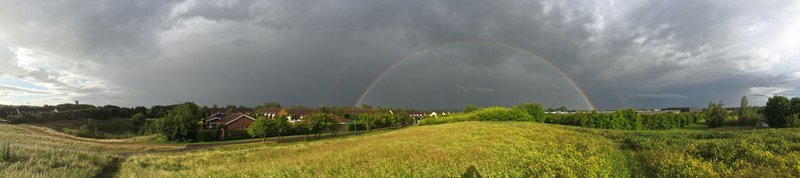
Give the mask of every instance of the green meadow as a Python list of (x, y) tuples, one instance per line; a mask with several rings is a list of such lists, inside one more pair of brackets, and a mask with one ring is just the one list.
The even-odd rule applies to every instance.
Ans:
[[(800, 129), (779, 129), (710, 131), (697, 124), (686, 128), (655, 131), (634, 131), (595, 129), (528, 122), (476, 122), (472, 121), (374, 131), (367, 133), (306, 142), (259, 142), (213, 147), (186, 152), (158, 152), (131, 154), (145, 151), (178, 149), (186, 145), (174, 144), (149, 144), (147, 138), (107, 140), (74, 138), (48, 129), (22, 125), (0, 125), (0, 132), (4, 136), (0, 140), (1, 148), (0, 177), (246, 177), (459, 177), (473, 166), (480, 175), (491, 177), (792, 177), (800, 174)], [(4, 149), (9, 151), (8, 160)]]

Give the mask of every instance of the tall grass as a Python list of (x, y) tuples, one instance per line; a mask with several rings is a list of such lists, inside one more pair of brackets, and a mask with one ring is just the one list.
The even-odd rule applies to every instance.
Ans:
[(44, 128), (22, 125), (14, 125), (0, 124), (0, 177), (93, 177), (98, 175), (120, 157), (115, 153), (124, 152), (132, 152), (155, 149), (175, 148), (175, 146), (163, 145), (151, 145), (140, 142), (144, 140), (104, 140), (81, 138), (76, 138)]
[(426, 127), (416, 127), (392, 131), (377, 132), (361, 136), (305, 143), (264, 145), (258, 144), (230, 147), (215, 150), (177, 155), (150, 155), (133, 157), (123, 164), (120, 174), (123, 177), (339, 177), (454, 177), (464, 174), (473, 165), (481, 175), (489, 177), (524, 177), (537, 176), (554, 177), (559, 176), (582, 177), (626, 177), (632, 175), (625, 163), (626, 157), (617, 148), (617, 144), (603, 137), (527, 122), (507, 122), (497, 123), (475, 122), (463, 122)]
[(19, 129), (18, 126), (0, 124), (0, 144), (3, 148), (0, 148), (0, 177), (91, 177), (97, 175), (112, 160), (113, 155), (100, 152), (104, 148), (94, 147), (87, 144), (85, 145), (75, 142), (56, 138), (38, 135), (31, 133), (27, 130)]

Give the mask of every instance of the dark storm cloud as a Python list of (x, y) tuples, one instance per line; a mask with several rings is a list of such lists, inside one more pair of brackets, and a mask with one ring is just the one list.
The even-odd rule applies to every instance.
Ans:
[(585, 107), (583, 100), (556, 70), (526, 54), (532, 52), (559, 67), (585, 90), (591, 100), (601, 108), (632, 107), (699, 106), (713, 100), (732, 101), (743, 95), (757, 96), (754, 102), (764, 101), (764, 96), (795, 93), (800, 76), (794, 72), (798, 67), (797, 43), (785, 39), (796, 35), (799, 6), (794, 1), (742, 2), (716, 1), (513, 1), (449, 0), (363, 1), (357, 0), (302, 1), (189, 1), (46, 1), (0, 2), (0, 38), (13, 48), (20, 48), (0, 58), (0, 75), (30, 81), (46, 87), (56, 96), (50, 104), (76, 99), (102, 104), (140, 105), (167, 104), (190, 100), (205, 104), (254, 104), (274, 100), (290, 105), (353, 105), (370, 84), (391, 65), (406, 57), (412, 57), (386, 75), (364, 99), (366, 103), (389, 106), (441, 108), (456, 108), (468, 103), (483, 105), (509, 105), (532, 100), (551, 106)]

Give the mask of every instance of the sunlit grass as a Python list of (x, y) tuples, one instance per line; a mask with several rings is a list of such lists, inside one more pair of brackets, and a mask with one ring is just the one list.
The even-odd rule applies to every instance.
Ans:
[[(103, 169), (112, 164), (115, 160), (121, 158), (115, 153), (126, 152), (134, 152), (155, 149), (174, 149), (180, 147), (179, 145), (152, 145), (145, 143), (149, 137), (144, 137), (133, 139), (110, 139), (104, 140), (73, 137), (50, 129), (25, 125), (14, 125), (0, 124), (0, 177), (93, 177), (101, 173)], [(3, 153), (6, 149), (9, 153), (6, 159)]]
[(465, 122), (435, 126), (417, 127), (353, 137), (307, 143), (234, 146), (216, 150), (178, 155), (154, 155), (133, 157), (123, 164), (120, 175), (124, 177), (186, 177), (279, 176), (323, 177), (340, 176), (372, 177), (399, 176), (451, 177), (463, 174), (469, 166), (475, 165), (481, 174), (487, 176), (558, 176), (563, 175), (584, 177), (589, 176), (612, 177), (628, 176), (630, 174), (625, 163), (626, 156), (617, 149), (620, 145), (602, 137), (553, 127), (548, 125), (523, 122)]

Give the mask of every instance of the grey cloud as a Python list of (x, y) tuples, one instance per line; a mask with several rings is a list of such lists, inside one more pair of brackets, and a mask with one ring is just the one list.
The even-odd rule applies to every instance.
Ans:
[[(0, 37), (10, 45), (31, 49), (39, 54), (53, 57), (51, 70), (27, 71), (17, 66), (15, 57), (0, 58), (0, 75), (34, 79), (76, 99), (92, 102), (128, 105), (167, 104), (190, 100), (205, 104), (255, 104), (274, 99), (288, 105), (353, 105), (374, 80), (401, 59), (410, 58), (385, 76), (364, 99), (370, 104), (401, 107), (456, 108), (468, 103), (483, 105), (508, 105), (530, 100), (542, 102), (549, 106), (585, 107), (584, 101), (567, 80), (574, 80), (600, 108), (674, 106), (678, 105), (699, 106), (710, 100), (733, 100), (742, 95), (752, 94), (751, 87), (769, 87), (798, 88), (791, 80), (793, 69), (780, 65), (792, 60), (784, 45), (756, 51), (758, 46), (771, 46), (777, 38), (768, 35), (785, 29), (785, 16), (800, 17), (791, 10), (800, 8), (794, 1), (742, 2), (716, 1), (626, 1), (614, 3), (597, 1), (505, 1), (451, 0), (365, 1), (359, 0), (309, 1), (104, 1), (55, 1), (0, 2), (0, 26)], [(532, 52), (561, 69), (554, 69), (526, 55), (525, 51)], [(92, 85), (73, 84), (62, 79), (78, 79), (93, 81)], [(563, 70), (569, 79), (559, 75), (558, 70)]]

